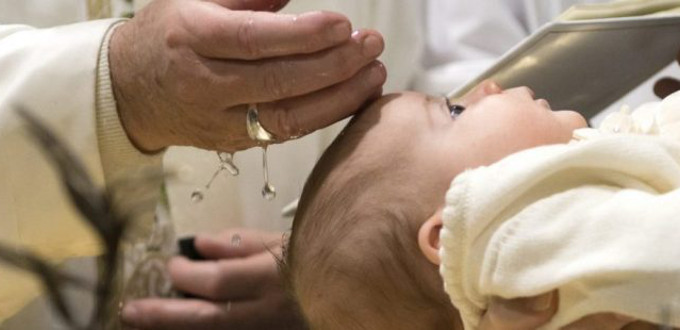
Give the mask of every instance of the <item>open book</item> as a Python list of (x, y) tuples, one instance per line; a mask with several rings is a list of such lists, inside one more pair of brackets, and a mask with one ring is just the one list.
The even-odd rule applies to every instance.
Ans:
[(680, 49), (680, 0), (620, 0), (602, 4), (577, 5), (569, 9), (552, 22), (547, 24), (509, 51), (494, 65), (476, 78), (450, 94), (452, 98), (459, 97), (484, 79), (493, 79), (505, 88), (525, 85), (531, 87), (539, 98), (546, 98), (554, 109), (572, 109), (581, 111), (587, 118), (592, 117), (672, 62)]

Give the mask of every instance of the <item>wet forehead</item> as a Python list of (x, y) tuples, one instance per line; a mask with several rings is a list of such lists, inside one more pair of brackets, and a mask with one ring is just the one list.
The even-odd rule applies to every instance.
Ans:
[(363, 122), (359, 125), (374, 125), (368, 129), (377, 131), (377, 134), (401, 135), (406, 136), (431, 128), (433, 123), (443, 119), (433, 115), (442, 115), (437, 113), (433, 113), (433, 110), (437, 110), (439, 103), (443, 104), (444, 99), (413, 92), (405, 92), (399, 94), (387, 96), (373, 104), (367, 111), (365, 118), (359, 118)]

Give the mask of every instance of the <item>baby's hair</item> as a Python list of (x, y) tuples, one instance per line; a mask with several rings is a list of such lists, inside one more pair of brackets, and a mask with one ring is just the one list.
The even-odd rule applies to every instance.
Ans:
[[(393, 184), (403, 173), (404, 169), (388, 164), (371, 154), (361, 154), (359, 146), (365, 134), (374, 122), (361, 114), (353, 119), (323, 155), (310, 176), (303, 191), (286, 254), (286, 277), (311, 329), (450, 329), (455, 322), (455, 312), (442, 288), (436, 269), (421, 256), (416, 240), (418, 226), (408, 219), (426, 216), (432, 210), (425, 210), (416, 202), (391, 191), (384, 193), (386, 185)], [(428, 274), (435, 277), (423, 279), (422, 268), (434, 269)]]

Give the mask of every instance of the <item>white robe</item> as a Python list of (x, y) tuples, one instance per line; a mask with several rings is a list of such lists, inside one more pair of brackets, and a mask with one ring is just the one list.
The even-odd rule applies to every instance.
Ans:
[[(56, 262), (69, 258), (95, 255), (99, 249), (98, 243), (81, 221), (80, 216), (71, 205), (51, 165), (38, 146), (24, 130), (22, 123), (14, 112), (18, 105), (35, 114), (53, 129), (79, 156), (96, 183), (104, 187), (105, 182), (145, 166), (160, 168), (161, 158), (142, 155), (129, 142), (118, 119), (109, 76), (107, 47), (111, 29), (121, 20), (112, 19), (38, 29), (23, 25), (0, 25), (0, 183), (0, 239), (5, 243), (22, 245)], [(0, 266), (0, 323), (15, 313), (38, 294), (38, 287), (34, 281), (8, 267)], [(45, 329), (57, 323), (50, 318), (24, 317), (2, 328)], [(21, 7), (22, 3), (13, 4), (30, 12), (48, 15), (58, 2), (37, 2), (35, 7)], [(55, 22), (68, 23), (75, 19), (67, 14), (63, 19), (51, 12)], [(0, 12), (4, 15), (12, 13), (11, 4), (0, 2), (6, 11)], [(84, 300), (80, 309), (89, 303)]]

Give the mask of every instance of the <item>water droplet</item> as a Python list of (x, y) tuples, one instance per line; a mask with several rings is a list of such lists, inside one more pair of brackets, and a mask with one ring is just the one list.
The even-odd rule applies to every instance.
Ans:
[(267, 147), (265, 146), (262, 148), (263, 152), (263, 168), (264, 182), (264, 186), (262, 190), (262, 194), (263, 198), (270, 201), (276, 198), (276, 191), (274, 187), (269, 183), (268, 166), (267, 161)]
[(214, 172), (211, 178), (207, 184), (205, 186), (206, 190), (210, 189), (210, 188), (212, 184), (215, 180), (219, 174), (222, 170), (222, 168), (220, 167)]
[(194, 203), (198, 203), (202, 201), (204, 199), (204, 195), (202, 191), (198, 189), (197, 189), (193, 191), (191, 195), (191, 198)]
[(240, 172), (237, 166), (234, 164), (233, 159), (233, 154), (225, 152), (221, 152), (217, 154), (220, 159), (220, 169), (228, 171), (232, 176), (237, 176)]
[(247, 113), (246, 124), (249, 137), (254, 140), (261, 144), (265, 145), (270, 142), (274, 142), (276, 140), (272, 134), (262, 127), (259, 121), (259, 117), (257, 107), (254, 105), (250, 105)]
[(233, 234), (231, 238), (231, 245), (234, 247), (239, 247), (242, 240), (241, 236), (238, 234)]
[(276, 198), (276, 192), (275, 188), (268, 183), (266, 183), (262, 190), (262, 194), (263, 198), (269, 201), (270, 201)]

